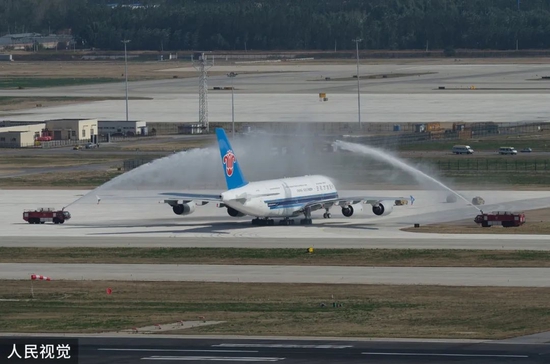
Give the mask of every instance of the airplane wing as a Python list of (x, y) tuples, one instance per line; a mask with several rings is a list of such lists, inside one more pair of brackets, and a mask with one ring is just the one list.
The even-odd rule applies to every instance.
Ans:
[(303, 211), (309, 208), (313, 211), (330, 206), (344, 206), (356, 204), (361, 203), (375, 205), (383, 201), (389, 201), (404, 200), (411, 201), (411, 204), (415, 200), (413, 196), (407, 198), (403, 197), (384, 197), (362, 196), (350, 197), (339, 197), (331, 199), (325, 199), (316, 201), (312, 201), (306, 204), (302, 208)]
[(133, 192), (129, 194), (127, 192), (115, 193), (110, 192), (104, 194), (100, 193), (96, 194), (97, 204), (101, 201), (123, 201), (126, 203), (139, 203), (139, 201), (149, 201), (154, 200), (158, 202), (163, 202), (167, 203), (180, 201), (187, 202), (191, 201), (202, 202), (203, 205), (209, 202), (220, 202), (221, 198), (220, 194), (211, 194), (168, 192), (153, 192), (145, 193), (141, 190), (139, 193)]
[(214, 201), (218, 202), (221, 201), (221, 195), (217, 194), (193, 194), (185, 193), (169, 192), (159, 193), (159, 196), (168, 199), (175, 200), (194, 201), (198, 201), (209, 202)]

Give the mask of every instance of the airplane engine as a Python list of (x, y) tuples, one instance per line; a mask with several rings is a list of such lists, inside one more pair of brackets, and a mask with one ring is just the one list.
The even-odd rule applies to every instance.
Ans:
[(393, 205), (391, 201), (384, 201), (384, 203), (380, 203), (377, 205), (373, 205), (372, 210), (375, 215), (380, 216), (385, 216), (390, 214), (393, 210)]
[(187, 215), (192, 214), (195, 210), (196, 205), (194, 202), (190, 202), (188, 203), (173, 205), (173, 212), (178, 215)]
[(235, 209), (228, 206), (227, 205), (227, 210), (228, 214), (232, 217), (241, 217), (246, 215), (236, 210)]
[(354, 212), (354, 208), (350, 205), (347, 206), (343, 207), (342, 208), (342, 214), (346, 217), (350, 217), (352, 216)]

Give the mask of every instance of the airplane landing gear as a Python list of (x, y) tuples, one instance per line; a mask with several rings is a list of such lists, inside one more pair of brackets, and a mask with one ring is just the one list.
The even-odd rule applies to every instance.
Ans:
[(268, 218), (264, 218), (260, 219), (261, 218), (256, 218), (252, 220), (252, 225), (261, 226), (273, 226), (274, 224), (274, 220)]
[(323, 215), (323, 218), (328, 219), (332, 218), (331, 217), (331, 212), (330, 214), (329, 209), (326, 209), (326, 211)]
[(311, 225), (312, 223), (311, 214), (311, 210), (312, 209), (308, 208), (304, 210), (304, 214), (305, 218), (300, 220), (300, 224), (303, 225)]
[(285, 218), (279, 221), (279, 225), (294, 225), (294, 219)]

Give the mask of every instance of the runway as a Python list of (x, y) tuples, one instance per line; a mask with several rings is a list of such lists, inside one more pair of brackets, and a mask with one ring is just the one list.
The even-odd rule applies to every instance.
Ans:
[[(544, 64), (434, 64), (387, 62), (383, 64), (361, 65), (362, 75), (400, 75), (396, 77), (362, 80), (360, 88), (364, 96), (362, 104), (362, 119), (369, 122), (403, 123), (408, 122), (475, 122), (492, 121), (496, 122), (547, 121), (550, 108), (550, 88), (545, 84), (533, 81), (550, 72), (550, 68)], [(289, 64), (285, 65), (245, 65), (213, 66), (209, 72), (260, 72), (255, 74), (242, 74), (230, 80), (224, 75), (208, 77), (209, 88), (234, 85), (236, 90), (234, 100), (236, 121), (245, 122), (356, 122), (356, 98), (355, 65), (313, 64)], [(139, 116), (139, 120), (161, 122), (196, 122), (196, 113), (183, 111), (198, 110), (198, 102), (196, 77), (190, 78), (129, 82), (129, 97), (147, 97), (153, 100), (129, 100), (130, 117)], [(124, 100), (112, 100), (62, 106), (29, 109), (6, 113), (9, 120), (38, 120), (74, 118), (120, 119), (124, 112)], [(125, 83), (108, 84), (21, 90), (0, 90), (0, 96), (124, 96)], [(209, 122), (231, 122), (231, 96), (229, 92), (209, 90)], [(194, 68), (186, 66), (160, 71), (175, 76), (183, 73), (196, 75)], [(319, 102), (318, 92), (327, 92), (328, 102)], [(438, 87), (447, 87), (441, 92)], [(469, 90), (474, 85), (477, 90)]]
[(519, 287), (550, 287), (550, 268), (467, 268), (445, 267), (355, 267), (333, 266), (288, 266), (266, 265), (202, 265), (180, 264), (65, 264), (43, 263), (0, 263), (0, 280), (25, 280), (32, 274), (42, 274), (57, 280), (102, 280), (125, 281), (187, 281), (210, 282), (255, 283), (300, 283), (323, 284), (380, 284), (403, 285), (484, 286)]
[[(293, 247), (306, 248), (312, 246), (318, 248), (398, 248), (421, 249), (498, 249), (550, 250), (550, 243), (546, 235), (487, 234), (482, 236), (473, 234), (439, 234), (404, 232), (398, 229), (417, 223), (431, 223), (475, 217), (477, 211), (464, 203), (447, 204), (443, 203), (446, 193), (434, 191), (414, 191), (416, 200), (414, 205), (396, 207), (390, 216), (376, 217), (367, 204), (362, 212), (362, 205), (355, 206), (357, 212), (350, 218), (344, 218), (336, 208), (332, 219), (322, 219), (320, 210), (313, 214), (314, 222), (312, 226), (251, 226), (249, 217), (237, 218), (228, 217), (226, 211), (211, 204), (198, 207), (193, 214), (186, 216), (176, 216), (168, 205), (158, 202), (158, 191), (148, 190), (130, 192), (137, 200), (123, 193), (111, 202), (106, 195), (98, 205), (94, 194), (74, 204), (69, 205), (90, 191), (36, 190), (0, 190), (0, 220), (4, 223), (0, 235), (0, 246), (26, 247), (62, 247), (75, 246), (110, 247), (226, 247), (271, 248)], [(487, 207), (500, 210), (550, 207), (550, 193), (545, 191), (463, 191), (468, 198), (480, 194), (487, 200)], [(30, 225), (22, 219), (22, 210), (43, 207), (61, 208), (68, 205), (73, 218), (62, 225)], [(342, 191), (342, 195), (408, 196), (412, 191)]]
[[(426, 363), (543, 363), (550, 361), (550, 346), (546, 344), (529, 345), (513, 344), (501, 344), (497, 342), (408, 340), (365, 340), (279, 339), (190, 338), (182, 337), (173, 338), (161, 337), (103, 337), (75, 336), (78, 340), (79, 364), (94, 364), (107, 363), (128, 364), (154, 362), (166, 363), (177, 362), (195, 363), (212, 362), (242, 362), (313, 363), (405, 363), (409, 364)], [(34, 336), (26, 338), (29, 342), (39, 342), (46, 339)], [(14, 339), (4, 337), (4, 342), (9, 343)], [(73, 338), (71, 335), (63, 335), (61, 339)]]

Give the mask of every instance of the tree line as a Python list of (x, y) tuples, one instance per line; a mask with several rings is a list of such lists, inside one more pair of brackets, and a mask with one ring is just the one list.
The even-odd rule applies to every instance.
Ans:
[[(468, 49), (515, 49), (517, 40), (522, 49), (542, 49), (550, 47), (550, 0), (432, 0), (131, 0), (3, 0), (0, 4), (0, 22), (3, 26), (2, 33), (32, 32), (49, 33), (70, 29), (80, 47), (119, 50), (123, 48), (121, 39), (131, 39), (129, 49), (151, 50), (347, 50), (356, 48), (352, 39), (361, 38), (360, 49), (397, 50), (463, 48)], [(143, 7), (134, 8), (108, 5), (117, 2), (121, 4), (139, 2)]]

